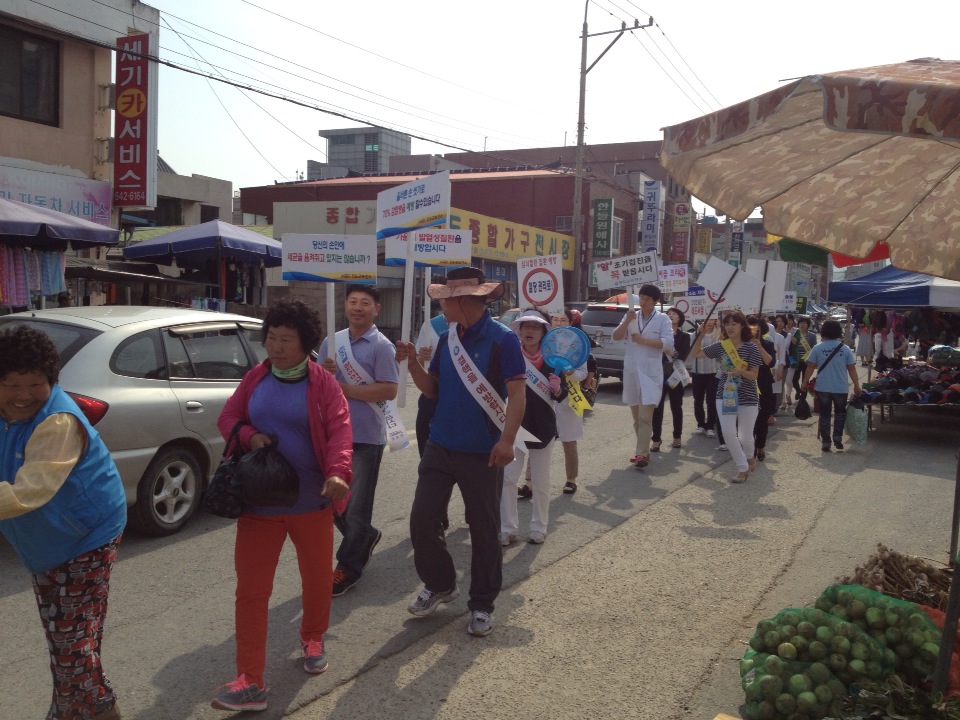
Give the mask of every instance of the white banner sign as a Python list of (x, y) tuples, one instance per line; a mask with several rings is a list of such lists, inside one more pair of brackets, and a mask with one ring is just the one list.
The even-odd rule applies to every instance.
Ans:
[(444, 171), (379, 192), (377, 196), (377, 239), (384, 239), (393, 235), (423, 228), (440, 226), (445, 224), (449, 213), (451, 192), (449, 171)]
[(691, 286), (688, 290), (686, 294), (674, 300), (673, 306), (682, 311), (687, 319), (694, 320), (705, 320), (708, 312), (712, 305), (707, 298), (705, 290), (702, 286)]
[(782, 312), (797, 312), (797, 292), (783, 292), (783, 304), (779, 311)]
[(656, 283), (658, 279), (658, 266), (656, 253), (651, 253), (600, 260), (593, 263), (597, 280), (597, 287), (601, 289), (624, 287), (646, 283)]
[(377, 283), (377, 245), (375, 236), (306, 234), (286, 233), (281, 236), (282, 246), (282, 279), (286, 281), (305, 281), (363, 283)]
[(762, 281), (712, 256), (698, 279), (699, 284), (704, 287), (711, 309), (716, 302), (716, 310), (738, 309), (747, 314), (758, 312), (760, 291), (763, 285)]
[(659, 267), (657, 284), (663, 293), (685, 293), (688, 288), (688, 269), (686, 265), (671, 265)]
[[(764, 282), (762, 289), (763, 306), (760, 312), (767, 313), (776, 313), (782, 311), (782, 294), (785, 290), (788, 270), (788, 262), (750, 258), (746, 261), (745, 272)], [(758, 296), (756, 303), (758, 306), (761, 300)]]
[(459, 230), (421, 230), (410, 233), (403, 233), (389, 237), (385, 240), (385, 265), (405, 265), (407, 254), (407, 244), (411, 237), (413, 244), (411, 252), (416, 265), (421, 266), (456, 267), (471, 265), (472, 232), (469, 228)]
[(551, 315), (562, 314), (564, 309), (564, 302), (561, 255), (549, 255), (517, 259), (519, 304), (521, 308), (538, 307)]

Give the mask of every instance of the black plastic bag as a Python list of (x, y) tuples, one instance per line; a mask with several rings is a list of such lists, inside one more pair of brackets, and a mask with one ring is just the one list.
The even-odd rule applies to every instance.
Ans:
[(802, 420), (808, 420), (812, 415), (811, 409), (807, 400), (807, 392), (802, 392), (798, 394), (794, 412), (795, 418)]
[(241, 421), (236, 424), (229, 437), (225, 446), (225, 452), (204, 495), (203, 507), (206, 511), (218, 516), (233, 519), (238, 518), (242, 512), (241, 489), (237, 471), (241, 456), (239, 441), (236, 437), (240, 427), (245, 423)]
[(294, 469), (278, 449), (276, 438), (272, 443), (246, 453), (240, 458), (237, 471), (243, 501), (251, 505), (270, 506), (291, 506), (296, 503), (299, 495), (299, 479)]

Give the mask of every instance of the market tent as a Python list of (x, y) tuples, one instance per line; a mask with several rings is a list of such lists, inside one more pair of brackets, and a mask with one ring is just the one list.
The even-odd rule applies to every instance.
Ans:
[(29, 247), (35, 250), (61, 252), (67, 250), (68, 241), (73, 249), (115, 245), (119, 242), (119, 230), (52, 209), (0, 198), (0, 243), (17, 247)]
[(929, 307), (949, 311), (960, 311), (960, 282), (903, 270), (890, 265), (869, 275), (850, 280), (829, 282), (828, 297), (831, 304), (855, 305), (863, 307), (903, 308)]
[(211, 221), (172, 231), (124, 248), (123, 255), (125, 260), (143, 260), (170, 266), (175, 259), (179, 267), (201, 268), (209, 261), (234, 260), (248, 262), (262, 261), (265, 267), (276, 267), (282, 265), (281, 242), (259, 233), (218, 220)]

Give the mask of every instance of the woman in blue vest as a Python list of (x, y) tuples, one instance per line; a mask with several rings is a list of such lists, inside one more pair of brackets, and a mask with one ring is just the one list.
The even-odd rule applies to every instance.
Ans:
[(58, 386), (59, 356), (53, 343), (41, 332), (24, 325), (0, 333), (0, 414), (3, 426), (0, 435), (0, 530), (32, 575), (32, 582), (48, 646), (53, 683), (53, 699), (47, 718), (120, 719), (114, 691), (101, 666), (100, 648), (107, 609), (110, 577), (126, 518), (126, 501), (119, 473), (104, 443), (72, 399)]

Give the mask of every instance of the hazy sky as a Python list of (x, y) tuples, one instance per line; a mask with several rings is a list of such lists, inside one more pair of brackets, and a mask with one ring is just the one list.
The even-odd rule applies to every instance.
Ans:
[[(159, 151), (178, 174), (202, 174), (232, 181), (234, 189), (294, 179), (310, 159), (325, 161), (326, 142), (317, 131), (372, 122), (427, 139), (413, 139), (413, 153), (509, 149), (576, 144), (583, 0), (519, 0), (387, 2), (383, 0), (149, 0), (161, 13), (161, 58), (301, 101), (309, 109), (165, 67), (160, 69)], [(591, 0), (586, 7), (590, 34), (654, 20), (654, 27), (623, 35), (587, 75), (586, 142), (593, 144), (661, 139), (662, 129), (777, 87), (784, 80), (820, 72), (893, 63), (920, 57), (959, 58), (960, 1), (932, 0), (922, 3), (846, 0), (729, 0), (722, 2), (659, 0)], [(598, 58), (615, 34), (589, 38), (587, 65)], [(335, 117), (317, 107), (350, 116)]]

